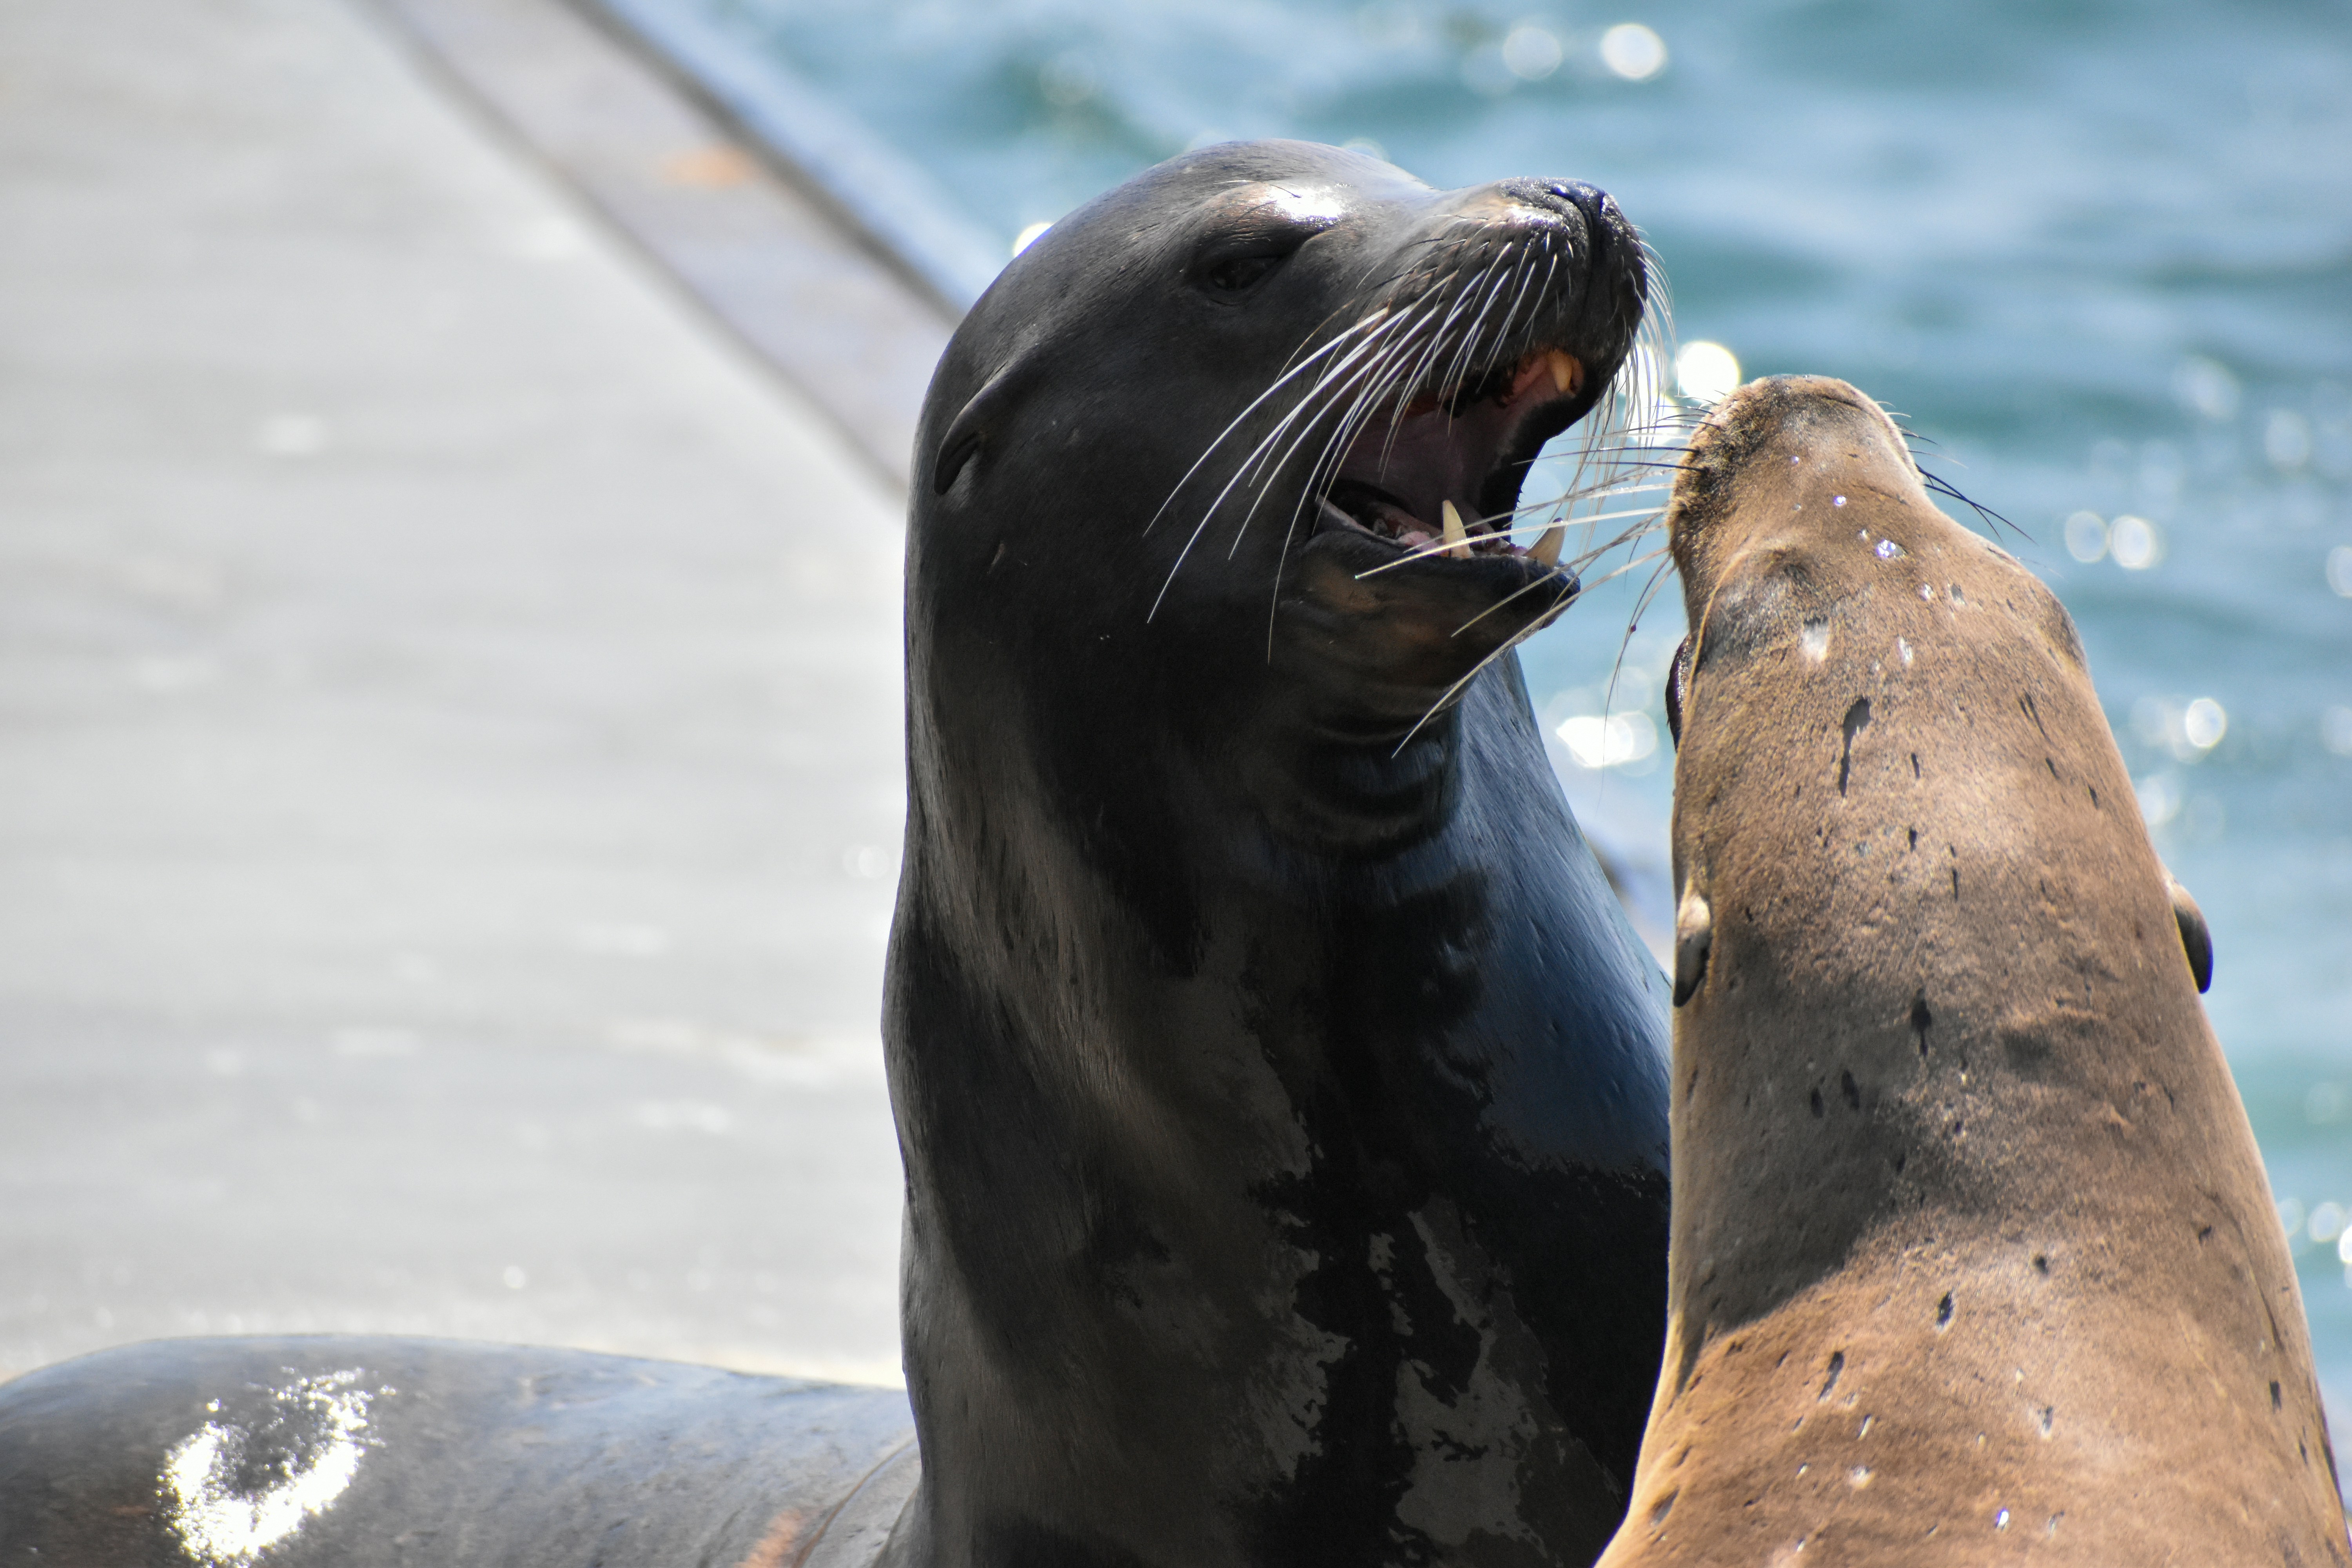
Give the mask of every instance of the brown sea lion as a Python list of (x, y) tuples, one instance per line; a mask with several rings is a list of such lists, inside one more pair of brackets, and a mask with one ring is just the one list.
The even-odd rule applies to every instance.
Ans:
[(1669, 1342), (1626, 1521), (1604, 1564), (2344, 1563), (2347, 1530), (2295, 1279), (2246, 1116), (2199, 999), (2203, 924), (2156, 858), (2065, 610), (2017, 561), (1935, 510), (1898, 430), (1867, 397), (1835, 380), (1783, 377), (1741, 388), (1703, 425), (1679, 472), (1667, 519), (1693, 632), (1679, 664), (1674, 857), (1678, 900)]

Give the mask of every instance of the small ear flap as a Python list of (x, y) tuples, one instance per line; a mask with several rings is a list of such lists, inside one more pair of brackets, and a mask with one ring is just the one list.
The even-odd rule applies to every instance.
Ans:
[(1692, 637), (1686, 635), (1675, 651), (1667, 674), (1664, 695), (1665, 712), (1672, 743), (1678, 748), (1692, 654)]
[(2200, 994), (2210, 990), (2213, 970), (2213, 951), (2209, 927), (2196, 900), (2168, 868), (2166, 872), (2167, 889), (2188, 962)]
[(962, 468), (980, 449), (983, 436), (978, 428), (961, 429), (951, 428), (948, 441), (943, 445), (934, 468), (933, 487), (935, 493), (944, 494), (953, 484)]
[(986, 447), (1012, 395), (1017, 363), (996, 373), (967, 403), (953, 420), (940, 445), (930, 484), (935, 494), (944, 494), (956, 481), (963, 468)]
[(1710, 907), (1694, 882), (1687, 886), (1676, 911), (1673, 1003), (1675, 1007), (1683, 1006), (1699, 988), (1706, 973), (1712, 946), (1712, 921)]

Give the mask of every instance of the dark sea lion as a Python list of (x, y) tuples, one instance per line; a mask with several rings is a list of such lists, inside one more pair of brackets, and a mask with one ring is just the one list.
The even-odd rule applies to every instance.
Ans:
[(919, 437), (908, 572), (910, 812), (885, 1018), (907, 1178), (905, 1353), (926, 1474), (905, 1534), (918, 1560), (961, 1563), (1516, 1563), (1589, 1561), (1622, 1514), (1663, 1320), (1665, 1106), (1664, 987), (1578, 833), (1546, 761), (1509, 644), (1566, 605), (1572, 580), (1483, 521), (1509, 512), (1536, 449), (1593, 405), (1631, 349), (1647, 279), (1634, 232), (1598, 191), (1532, 179), (1441, 194), (1369, 157), (1284, 142), (1217, 147), (1164, 164), (1059, 222), (1015, 262), (958, 331), (933, 384)]
[[(327, 1376), (383, 1388), (349, 1488), (269, 1547), (270, 1561), (577, 1563), (582, 1519), (605, 1520), (602, 1563), (866, 1563), (971, 1565), (1551, 1563), (1590, 1562), (1622, 1515), (1664, 1321), (1666, 1163), (1665, 989), (1584, 845), (1548, 765), (1510, 647), (1573, 598), (1556, 532), (1521, 548), (1507, 526), (1537, 448), (1602, 401), (1632, 347), (1648, 280), (1637, 237), (1600, 192), (1533, 180), (1441, 194), (1370, 158), (1297, 142), (1215, 147), (1162, 165), (1066, 218), (1013, 263), (959, 330), (932, 385), (917, 454), (907, 578), (909, 823), (884, 1021), (908, 1188), (902, 1321), (918, 1458), (899, 1448), (853, 1493), (908, 1398), (867, 1392), (793, 1447), (795, 1385), (688, 1379), (535, 1350), (441, 1353), (419, 1342), (175, 1343), (91, 1357), (0, 1390), (0, 1544), (55, 1562), (181, 1563), (172, 1529), (127, 1521), (218, 1399), (331, 1410)], [(291, 1473), (258, 1438), (222, 1496), (263, 1496)], [(640, 1402), (562, 1400), (573, 1377), (656, 1387)], [(641, 1496), (598, 1455), (648, 1466)]]
[(2202, 919), (2158, 862), (2064, 609), (2017, 561), (1936, 510), (1895, 426), (1843, 382), (1795, 377), (1750, 384), (1705, 422), (1679, 472), (1667, 520), (1693, 633), (1679, 664), (1674, 856), (1678, 897), (1669, 1342), (1627, 1522), (1602, 1563), (1632, 1564), (2344, 1563), (2347, 1534), (2298, 1289), (2249, 1125), (2197, 994), (2211, 969)]

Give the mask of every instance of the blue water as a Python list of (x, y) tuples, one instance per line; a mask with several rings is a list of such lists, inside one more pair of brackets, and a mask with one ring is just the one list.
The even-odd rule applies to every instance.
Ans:
[[(2103, 699), (2167, 858), (2209, 913), (2219, 961), (2209, 1010), (2231, 1058), (2288, 1220), (2339, 1436), (2352, 1422), (2352, 1276), (2335, 1234), (2352, 1201), (2352, 10), (2341, 5), (1961, 0), (1931, 7), (1832, 0), (1712, 7), (1675, 0), (1500, 9), (1391, 1), (1150, 0), (1116, 7), (1063, 0), (677, 0), (814, 79), (877, 133), (932, 171), (1000, 244), (1188, 144), (1243, 135), (1363, 141), (1440, 186), (1525, 174), (1586, 177), (1612, 190), (1664, 258), (1680, 338), (1726, 344), (1748, 374), (1801, 370), (1844, 376), (1906, 415), (1928, 465), (2032, 536), (2011, 545), (2057, 589), (2080, 623)], [(1638, 574), (1601, 591), (1528, 650), (1530, 680), (1549, 720), (1645, 712), (1662, 739), (1656, 679), (1684, 627), (1672, 584), (1628, 635)], [(1580, 795), (1662, 842), (1670, 766), (1662, 748), (1598, 773)], [(1652, 30), (1665, 63), (1643, 80), (1611, 68), (1602, 40), (1626, 21)], [(1618, 59), (1643, 67), (1641, 36), (1619, 34)]]

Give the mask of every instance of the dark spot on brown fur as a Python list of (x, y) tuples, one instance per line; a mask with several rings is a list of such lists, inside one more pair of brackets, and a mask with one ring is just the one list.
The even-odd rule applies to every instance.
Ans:
[(1948, 1326), (1954, 1315), (1955, 1309), (1954, 1295), (1948, 1291), (1941, 1298), (1937, 1310), (1936, 1326), (1940, 1331)]
[(2269, 1384), (2270, 1400), (2273, 1410), (2280, 1410), (2283, 1406), (2282, 1388), (2279, 1382), (2273, 1380)]
[(2036, 1271), (2045, 1276), (2049, 1274), (2049, 1263), (2046, 1255), (2035, 1255), (2032, 1259), (2032, 1265)]
[(1825, 1401), (1837, 1384), (1844, 1367), (1845, 1360), (1842, 1351), (1833, 1352), (1827, 1363), (1825, 1379), (1816, 1401)]
[(1843, 746), (1838, 779), (1838, 789), (1841, 796), (1846, 793), (1850, 772), (1853, 743), (1857, 736), (1871, 721), (1871, 703), (1867, 697), (1857, 697), (1850, 706), (1843, 721)]
[(2001, 1041), (2008, 1067), (2021, 1077), (2039, 1078), (2044, 1075), (2053, 1053), (2052, 1047), (2047, 1040), (2033, 1035), (2021, 1032), (2005, 1032)]

